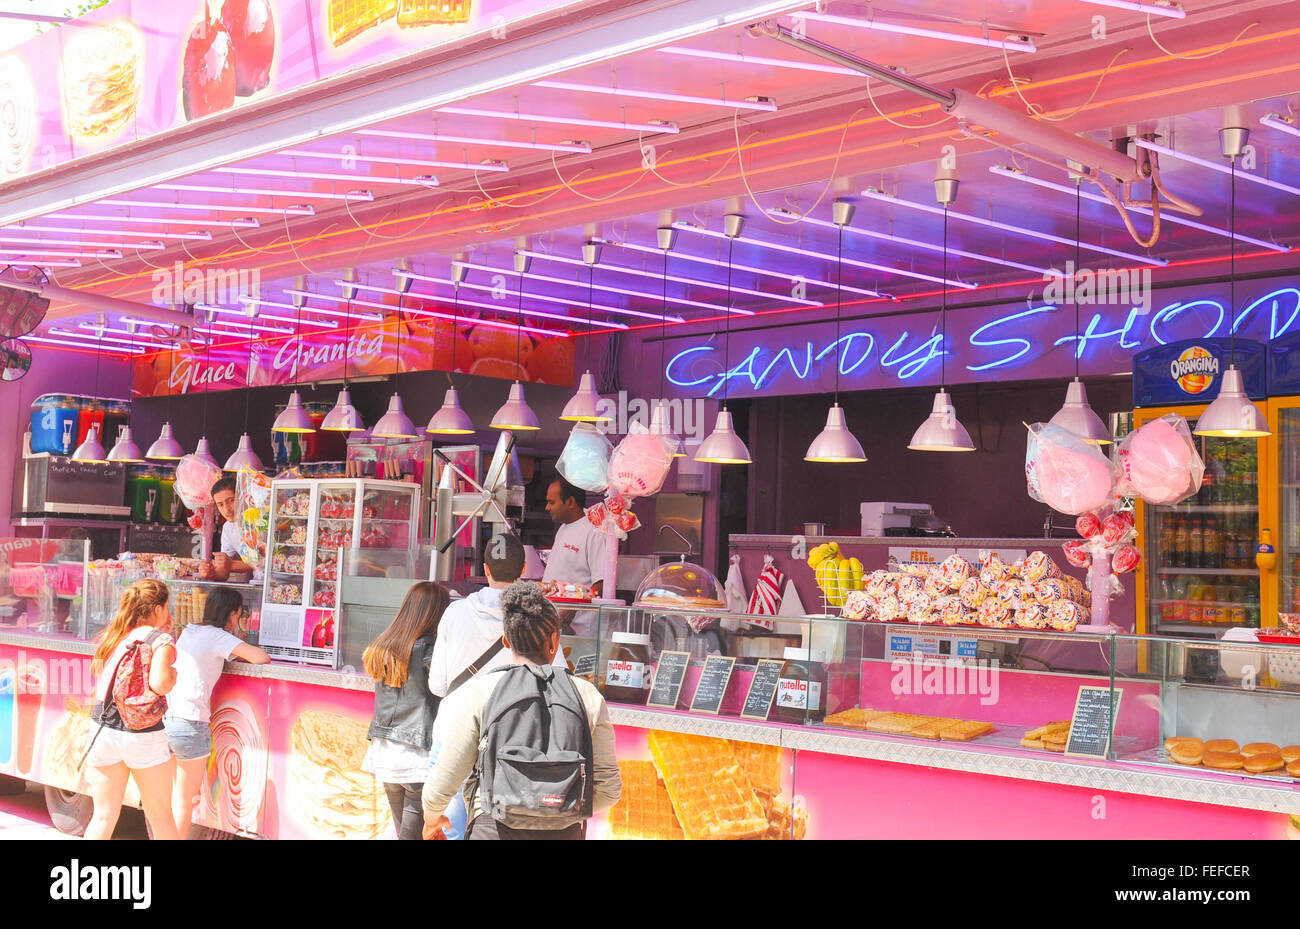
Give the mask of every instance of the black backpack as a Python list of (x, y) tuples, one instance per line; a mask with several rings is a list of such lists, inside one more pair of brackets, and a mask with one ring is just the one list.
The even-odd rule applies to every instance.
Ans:
[(482, 791), (482, 809), (503, 826), (522, 830), (563, 829), (592, 816), (593, 750), (586, 709), (568, 673), (557, 673), (555, 667), (520, 664), (493, 673), (502, 675), (485, 706), (477, 762), (472, 776), (476, 789)]

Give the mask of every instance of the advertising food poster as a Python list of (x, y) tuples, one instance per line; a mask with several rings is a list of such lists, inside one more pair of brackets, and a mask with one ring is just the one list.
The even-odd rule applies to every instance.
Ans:
[(106, 150), (251, 104), (256, 104), (358, 68), (431, 51), (453, 43), (462, 47), (478, 36), (489, 42), (507, 39), (515, 22), (544, 13), (555, 15), (576, 3), (541, 0), (377, 0), (365, 4), (346, 0), (182, 0), (173, 4), (150, 0), (114, 0), (103, 7), (42, 34), (0, 55), (0, 112), (4, 112), (4, 145), (0, 147), (0, 183), (83, 156)]
[(268, 778), (272, 748), (268, 729), (270, 681), (227, 674), (222, 676), (213, 692), (211, 719), (212, 747), (193, 820), (197, 824), (232, 833), (265, 835), (263, 820), (269, 789)]

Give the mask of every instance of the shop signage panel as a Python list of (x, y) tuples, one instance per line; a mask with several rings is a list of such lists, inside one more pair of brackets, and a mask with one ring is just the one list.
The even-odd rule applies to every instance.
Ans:
[(776, 692), (783, 661), (772, 659), (763, 659), (758, 661), (740, 715), (745, 718), (764, 720), (768, 719)]
[(736, 662), (735, 657), (709, 656), (705, 661), (704, 667), (695, 690), (690, 708), (692, 712), (702, 712), (716, 715), (719, 711)]
[(1135, 355), (1133, 359), (1134, 406), (1139, 407), (1210, 403), (1218, 396), (1223, 374), (1231, 363), (1241, 370), (1246, 392), (1252, 398), (1260, 399), (1267, 395), (1266, 372), (1266, 346), (1260, 342), (1238, 339), (1232, 345), (1228, 339), (1189, 339), (1155, 347)]

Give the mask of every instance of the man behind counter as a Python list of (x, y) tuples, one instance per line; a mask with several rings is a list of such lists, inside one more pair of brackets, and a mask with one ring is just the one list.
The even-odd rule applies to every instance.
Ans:
[[(558, 477), (548, 487), (546, 509), (558, 527), (546, 564), (542, 580), (578, 584), (593, 587), (593, 596), (598, 597), (602, 595), (606, 536), (586, 519), (585, 508), (586, 492)], [(575, 613), (563, 609), (560, 616), (576, 634), (582, 635), (594, 632), (596, 613), (588, 611)]]
[[(213, 504), (224, 520), (221, 532), (219, 551), (214, 552), (212, 560), (203, 562), (200, 568), (200, 578), (222, 582), (232, 579), (230, 575), (251, 575), (254, 569), (239, 557), (241, 538), (238, 526), (235, 520), (236, 480), (232, 477), (223, 477), (214, 483), (212, 490)], [(247, 581), (247, 576), (235, 580)]]

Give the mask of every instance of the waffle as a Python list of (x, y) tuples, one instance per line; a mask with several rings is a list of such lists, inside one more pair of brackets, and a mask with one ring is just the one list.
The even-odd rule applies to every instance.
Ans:
[(921, 715), (891, 712), (869, 722), (866, 727), (870, 731), (892, 734), (903, 734), (930, 718)]
[[(802, 840), (806, 837), (808, 821), (807, 811), (800, 804), (790, 805), (779, 799), (775, 799), (767, 808), (768, 828), (762, 838), (766, 840)], [(791, 825), (793, 819), (793, 837), (791, 833)]]
[(886, 711), (875, 710), (866, 708), (851, 708), (825, 717), (824, 723), (829, 726), (859, 729), (866, 729), (871, 721), (887, 715)]
[(415, 27), (429, 25), (463, 23), (469, 21), (471, 13), (471, 0), (401, 0), (397, 15), (397, 22), (400, 27)]
[(939, 737), (945, 741), (969, 741), (975, 738), (989, 733), (994, 730), (993, 724), (983, 721), (968, 720), (958, 722), (940, 730)]
[(618, 803), (609, 810), (608, 819), (611, 839), (679, 840), (685, 838), (681, 826), (673, 809), (672, 802), (651, 761), (620, 761), (619, 765), (622, 782), (622, 792)]
[(745, 773), (755, 791), (762, 797), (773, 797), (781, 792), (782, 750), (779, 746), (745, 742), (734, 741), (730, 744), (740, 767)]
[(954, 718), (928, 718), (905, 732), (909, 736), (934, 740), (939, 740), (941, 731), (964, 721)]
[(1068, 733), (1073, 723), (1069, 720), (1054, 721), (1031, 730), (1027, 732), (1024, 738), (1030, 740), (1041, 740), (1046, 734), (1063, 732)]
[(327, 0), (327, 27), (331, 45), (336, 47), (349, 41), (366, 31), (394, 17), (398, 11), (398, 0)]
[(768, 821), (756, 794), (727, 741), (698, 736), (651, 730), (648, 734), (648, 743), (657, 768), (663, 777), (677, 817), (687, 839), (759, 838), (768, 830)]

